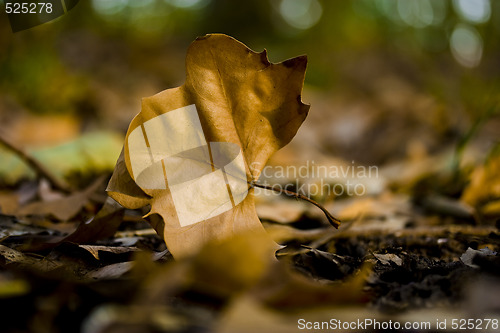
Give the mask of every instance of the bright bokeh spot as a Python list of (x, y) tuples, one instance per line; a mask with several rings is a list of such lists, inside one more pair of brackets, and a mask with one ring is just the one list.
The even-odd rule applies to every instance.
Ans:
[(379, 12), (394, 22), (411, 26), (418, 28), (423, 28), (432, 25), (439, 25), (444, 21), (446, 14), (447, 4), (445, 0), (375, 0), (374, 3)]
[(322, 13), (322, 7), (320, 3), (316, 0), (282, 0), (280, 4), (279, 9), (281, 15), (286, 22), (291, 26), (300, 29), (307, 29), (313, 26), (318, 22), (321, 17)]
[(450, 39), (450, 47), (453, 55), (458, 62), (462, 65), (469, 68), (476, 67), (480, 63), (483, 51), (483, 43), (480, 34), (473, 27), (462, 24), (459, 24), (454, 30)]
[(463, 18), (473, 23), (483, 23), (488, 21), (491, 15), (491, 8), (489, 0), (455, 0), (454, 2), (455, 8), (459, 15)]
[(120, 12), (128, 5), (128, 1), (126, 0), (92, 0), (92, 5), (95, 10), (100, 14), (108, 15), (112, 15), (116, 14)]
[(384, 15), (391, 20), (395, 22), (401, 22), (401, 18), (398, 12), (397, 5), (397, 1), (399, 0), (376, 0), (375, 3), (376, 7), (380, 13), (381, 12)]
[(207, 5), (209, 1), (207, 0), (168, 0), (167, 2), (178, 8), (199, 8), (203, 7)]
[(419, 28), (425, 27), (432, 24), (434, 20), (434, 12), (433, 7), (430, 0), (399, 0), (397, 4), (398, 12), (401, 18), (406, 24)]
[(161, 10), (168, 10), (168, 8), (174, 7), (186, 9), (198, 9), (206, 6), (211, 0), (165, 0), (163, 2), (157, 2), (154, 0), (143, 0), (139, 1), (135, 0), (92, 0), (92, 6), (99, 14), (106, 15), (113, 15), (120, 14), (125, 8), (129, 7), (136, 11), (135, 16), (151, 16), (151, 9), (157, 8), (161, 8)]

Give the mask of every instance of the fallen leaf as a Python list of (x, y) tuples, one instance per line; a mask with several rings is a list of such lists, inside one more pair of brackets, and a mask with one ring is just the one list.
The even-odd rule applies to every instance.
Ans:
[(0, 191), (0, 213), (5, 214), (12, 214), (16, 212), (18, 208), (19, 204), (19, 197), (17, 194), (5, 191)]
[(465, 189), (461, 198), (464, 202), (473, 206), (478, 206), (482, 204), (485, 204), (490, 201), (500, 198), (500, 177), (498, 171), (500, 168), (500, 153), (499, 155), (493, 156), (488, 159), (485, 164), (477, 167), (470, 176), (470, 182)]
[(100, 252), (106, 252), (114, 254), (120, 254), (133, 252), (140, 251), (140, 249), (136, 247), (113, 246), (88, 245), (79, 245), (79, 247), (88, 251), (96, 260), (100, 260), (99, 253)]
[(89, 260), (81, 257), (81, 252), (72, 250), (79, 249), (88, 251), (99, 261), (98, 252), (106, 252), (114, 254), (120, 259), (120, 255), (129, 252), (134, 254), (141, 253), (143, 257), (154, 262), (163, 258), (169, 251), (155, 252), (145, 252), (141, 251), (136, 248), (108, 247), (96, 247), (79, 246), (75, 244), (66, 243), (61, 246), (52, 250), (49, 254), (45, 256), (25, 254), (16, 250), (0, 244), (0, 267), (7, 268), (12, 265), (23, 271), (42, 273), (44, 276), (62, 278), (74, 281), (92, 281), (106, 279), (114, 279), (122, 276), (130, 271), (137, 262), (129, 261), (114, 262), (106, 265), (101, 259), (97, 264), (93, 258)]
[(112, 199), (108, 197), (103, 206), (93, 219), (89, 221), (83, 222), (78, 226), (77, 230), (76, 230), (61, 241), (72, 242), (80, 244), (93, 241), (104, 238), (112, 237), (115, 233), (122, 221), (124, 213), (124, 209)]
[(6, 238), (8, 237), (24, 235), (31, 236), (42, 233), (47, 232), (47, 230), (43, 228), (36, 226), (28, 225), (19, 220), (13, 216), (6, 215), (0, 214), (0, 239)]
[[(346, 221), (352, 221), (352, 225), (348, 228), (352, 231), (362, 231), (367, 232), (385, 231), (390, 230), (395, 231), (404, 229), (410, 219), (412, 206), (409, 196), (402, 194), (395, 194), (386, 192), (380, 195), (371, 197), (346, 199), (341, 202), (336, 203), (336, 209), (341, 220)], [(327, 209), (331, 208), (331, 204), (325, 206)], [(339, 232), (347, 231), (345, 228)]]
[(278, 64), (268, 62), (266, 51), (257, 54), (231, 37), (219, 33), (196, 39), (189, 48), (186, 59), (186, 83), (180, 87), (166, 90), (154, 96), (143, 99), (141, 112), (132, 120), (125, 140), (124, 149), (108, 186), (109, 195), (125, 207), (136, 208), (151, 204), (150, 216), (157, 214), (163, 218), (152, 223), (159, 235), (163, 237), (173, 255), (179, 257), (190, 255), (198, 251), (203, 244), (210, 240), (220, 240), (245, 232), (257, 233), (272, 242), (265, 232), (255, 211), (253, 191), (248, 184), (257, 180), (269, 157), (292, 139), (307, 115), (310, 106), (301, 103), (301, 93), (307, 60), (305, 56), (290, 59)]
[(480, 266), (474, 263), (476, 257), (495, 256), (497, 253), (491, 250), (487, 247), (480, 250), (475, 250), (469, 247), (460, 257), (460, 261), (466, 265), (470, 267), (477, 268), (481, 267)]
[(273, 224), (265, 224), (265, 228), (268, 233), (276, 242), (280, 243), (285, 243), (290, 241), (294, 241), (302, 243), (310, 242), (321, 238), (324, 236), (329, 234), (330, 228), (328, 230), (324, 228), (317, 228), (305, 230), (298, 229), (287, 225)]
[(375, 258), (381, 263), (384, 265), (391, 265), (391, 262), (397, 265), (397, 266), (401, 266), (403, 262), (401, 258), (394, 254), (389, 253), (387, 254), (374, 254)]
[(484, 214), (487, 216), (500, 216), (500, 200), (495, 200), (497, 201), (488, 202), (490, 203), (485, 204), (482, 210), (483, 214)]
[(87, 203), (90, 196), (96, 191), (98, 187), (102, 185), (105, 178), (101, 177), (84, 190), (76, 192), (67, 196), (50, 201), (40, 201), (29, 204), (19, 209), (16, 215), (20, 216), (33, 215), (50, 215), (55, 217), (61, 221), (66, 221), (78, 214)]
[(76, 229), (70, 234), (66, 236), (57, 236), (43, 239), (39, 241), (35, 240), (31, 242), (23, 244), (20, 248), (24, 251), (39, 251), (52, 248), (65, 242), (71, 242), (81, 244), (94, 241), (100, 239), (112, 237), (115, 233), (123, 219), (124, 211), (123, 207), (111, 198), (107, 198), (104, 204), (96, 215), (90, 220), (81, 222)]
[(51, 260), (40, 259), (40, 258), (31, 256), (10, 248), (0, 244), (0, 257), (4, 258), (1, 260), (2, 266), (5, 266), (13, 264), (17, 266), (22, 269), (44, 272), (49, 272), (64, 266), (63, 262), (58, 262)]
[(304, 215), (307, 210), (306, 203), (293, 201), (286, 199), (281, 200), (275, 200), (267, 202), (258, 203), (256, 207), (259, 218), (263, 220), (267, 220), (284, 224), (296, 222), (298, 220)]
[(133, 262), (120, 262), (122, 263), (111, 264), (87, 273), (84, 277), (87, 279), (93, 279), (97, 280), (108, 279), (114, 279), (120, 277), (132, 269)]
[(26, 263), (28, 266), (37, 262), (37, 260), (20, 252), (3, 245), (0, 245), (0, 256), (3, 257), (5, 264), (18, 263)]
[(352, 275), (361, 264), (360, 260), (354, 259), (348, 256), (344, 256), (304, 246), (297, 249), (289, 248), (284, 248), (278, 251), (278, 255), (281, 260), (290, 260), (296, 268), (314, 279), (317, 280), (328, 281), (326, 282), (341, 280), (348, 276)]

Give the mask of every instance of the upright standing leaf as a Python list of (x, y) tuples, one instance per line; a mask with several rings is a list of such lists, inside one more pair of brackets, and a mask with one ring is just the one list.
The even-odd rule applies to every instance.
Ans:
[[(307, 59), (304, 55), (278, 64), (270, 64), (265, 51), (257, 54), (235, 39), (224, 35), (215, 34), (196, 39), (188, 50), (186, 60), (186, 82), (180, 87), (166, 90), (143, 100), (141, 112), (132, 120), (125, 139), (124, 149), (108, 186), (109, 195), (127, 208), (136, 208), (151, 204), (151, 213), (162, 216), (153, 225), (175, 257), (193, 254), (208, 240), (221, 240), (239, 233), (252, 232), (267, 236), (255, 212), (253, 193), (250, 183), (256, 180), (271, 155), (291, 140), (306, 117), (309, 107), (300, 101)], [(270, 248), (275, 247), (274, 242), (269, 239)]]

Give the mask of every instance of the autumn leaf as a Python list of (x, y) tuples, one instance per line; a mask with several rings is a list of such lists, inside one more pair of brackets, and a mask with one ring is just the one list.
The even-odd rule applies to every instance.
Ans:
[[(45, 237), (41, 240), (37, 240), (32, 237), (31, 241), (24, 244), (19, 248), (25, 251), (39, 251), (53, 248), (66, 242), (71, 242), (81, 244), (88, 242), (92, 242), (98, 239), (108, 238), (113, 236), (118, 228), (123, 219), (124, 209), (111, 198), (107, 198), (100, 210), (90, 221), (82, 221), (75, 230), (68, 235), (62, 236), (53, 236)], [(71, 196), (67, 200), (73, 200)]]
[(466, 203), (475, 206), (485, 205), (486, 203), (489, 205), (499, 200), (500, 196), (500, 179), (498, 171), (500, 167), (500, 154), (493, 154), (486, 162), (486, 163), (475, 168), (475, 169), (470, 176), (470, 181), (468, 185), (465, 189), (461, 199)]
[[(141, 112), (132, 120), (127, 133), (123, 150), (107, 189), (110, 196), (127, 208), (138, 208), (149, 204), (151, 208), (149, 215), (158, 234), (164, 238), (169, 249), (176, 258), (195, 253), (208, 240), (222, 240), (237, 234), (251, 232), (259, 235), (275, 245), (266, 233), (256, 214), (251, 183), (257, 180), (267, 161), (274, 152), (290, 142), (307, 115), (309, 106), (302, 103), (301, 95), (307, 60), (304, 55), (276, 64), (268, 62), (266, 51), (256, 53), (230, 36), (213, 34), (196, 39), (188, 50), (186, 60), (186, 80), (183, 85), (143, 99)], [(153, 218), (157, 213), (162, 219)]]
[(104, 181), (103, 177), (101, 177), (83, 191), (78, 191), (67, 196), (50, 201), (39, 201), (31, 203), (21, 208), (16, 214), (20, 216), (31, 215), (51, 215), (62, 221), (67, 221), (77, 215), (88, 202), (90, 196), (102, 185)]

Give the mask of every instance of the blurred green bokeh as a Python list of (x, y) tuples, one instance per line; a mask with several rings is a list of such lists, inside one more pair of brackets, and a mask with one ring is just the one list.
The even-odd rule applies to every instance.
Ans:
[(10, 111), (12, 105), (32, 113), (59, 113), (74, 114), (85, 122), (100, 123), (123, 130), (133, 114), (139, 110), (139, 98), (183, 83), (184, 74), (184, 55), (188, 44), (198, 36), (214, 32), (226, 33), (240, 40), (256, 51), (267, 48), (271, 61), (279, 61), (301, 54), (308, 54), (309, 60), (306, 84), (311, 88), (333, 94), (342, 94), (347, 99), (360, 100), (377, 94), (383, 78), (397, 78), (420, 93), (431, 97), (449, 114), (465, 115), (469, 123), (499, 101), (500, 53), (500, 2), (487, 0), (368, 0), (342, 1), (310, 0), (259, 0), (242, 2), (231, 0), (83, 0), (67, 14), (51, 22), (22, 32), (12, 33), (4, 10), (0, 15), (0, 118)]
[[(495, 84), (500, 70), (498, 63), (500, 32), (500, 5), (499, 1), (479, 0), (448, 1), (444, 0), (368, 0), (346, 1), (294, 0), (260, 0), (248, 2), (225, 0), (95, 0), (81, 2), (73, 11), (51, 23), (12, 35), (4, 12), (2, 16), (0, 69), (2, 80), (1, 92), (10, 94), (35, 112), (68, 112), (74, 109), (76, 104), (86, 99), (87, 70), (108, 66), (118, 66), (117, 61), (127, 61), (128, 66), (139, 68), (151, 75), (155, 75), (155, 68), (147, 64), (151, 58), (157, 58), (166, 53), (182, 53), (188, 44), (197, 36), (212, 32), (223, 32), (241, 40), (257, 51), (268, 47), (271, 60), (276, 61), (298, 54), (309, 54), (310, 61), (307, 83), (325, 88), (338, 85), (358, 84), (346, 68), (360, 58), (381, 56), (386, 62), (385, 66), (412, 81), (445, 97), (449, 90), (460, 89), (459, 80), (467, 87), (463, 92), (469, 92), (468, 86)], [(173, 73), (160, 72), (158, 79), (168, 86), (182, 79), (180, 70)], [(84, 45), (91, 38), (97, 38), (103, 45)], [(379, 69), (371, 67), (363, 80), (369, 79)], [(91, 47), (107, 47), (110, 54), (102, 54)], [(78, 48), (78, 54), (67, 54), (71, 47)], [(465, 94), (463, 103), (474, 103)], [(165, 71), (174, 71), (164, 62)], [(109, 48), (110, 44), (119, 44), (117, 48)], [(72, 55), (80, 59), (69, 59)]]

